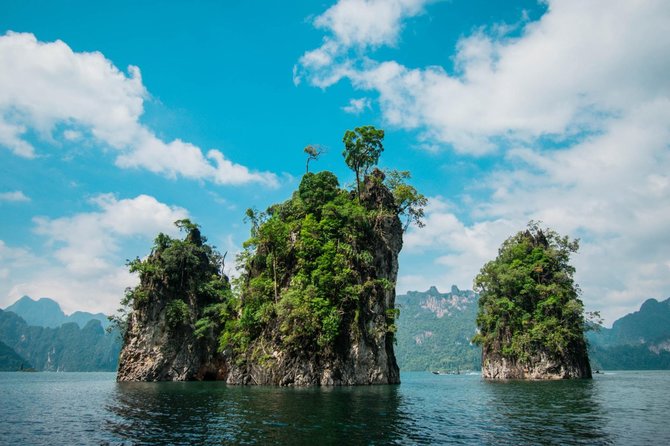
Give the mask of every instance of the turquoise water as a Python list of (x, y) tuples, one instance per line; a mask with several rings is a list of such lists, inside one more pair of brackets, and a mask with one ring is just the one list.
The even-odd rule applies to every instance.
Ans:
[(214, 382), (194, 383), (116, 383), (114, 373), (0, 373), (0, 444), (300, 444), (313, 445), (342, 444), (589, 444), (670, 444), (670, 372), (646, 372), (613, 372), (597, 376), (591, 381), (530, 382), (488, 383), (476, 375), (435, 375), (428, 373), (402, 373), (402, 385), (346, 388), (310, 388), (236, 387)]

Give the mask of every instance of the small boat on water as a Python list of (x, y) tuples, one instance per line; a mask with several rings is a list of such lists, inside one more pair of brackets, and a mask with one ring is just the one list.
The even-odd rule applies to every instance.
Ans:
[(460, 369), (455, 370), (457, 371), (432, 371), (433, 374), (438, 375), (459, 375), (461, 374)]

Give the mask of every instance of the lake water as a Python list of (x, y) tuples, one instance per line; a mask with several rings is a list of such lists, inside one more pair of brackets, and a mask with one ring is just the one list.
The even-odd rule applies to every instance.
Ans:
[(346, 388), (307, 388), (237, 387), (215, 382), (183, 383), (116, 383), (114, 373), (0, 373), (0, 443), (9, 445), (34, 444), (301, 444), (309, 445), (348, 444), (510, 444), (623, 444), (670, 444), (670, 372), (646, 372), (613, 372), (596, 376), (590, 381), (492, 383), (483, 381), (478, 375), (435, 375), (425, 372), (402, 373), (402, 385)]

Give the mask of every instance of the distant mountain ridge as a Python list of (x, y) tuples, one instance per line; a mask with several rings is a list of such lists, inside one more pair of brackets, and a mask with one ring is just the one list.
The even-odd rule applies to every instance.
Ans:
[(10, 348), (13, 352), (26, 360), (36, 369), (42, 371), (115, 371), (118, 363), (118, 357), (120, 349), (120, 338), (118, 332), (106, 333), (98, 319), (92, 319), (81, 329), (77, 323), (71, 322), (66, 323), (57, 328), (34, 326), (29, 325), (19, 316), (13, 312), (0, 310), (0, 341)]
[(28, 325), (53, 328), (57, 328), (66, 323), (73, 322), (77, 324), (80, 328), (84, 328), (91, 319), (99, 320), (104, 330), (110, 323), (107, 316), (102, 313), (92, 313), (77, 311), (67, 316), (62, 310), (60, 306), (55, 300), (45, 297), (35, 300), (28, 296), (23, 296), (13, 304), (4, 309), (10, 311), (21, 317)]
[(397, 321), (396, 345), (396, 356), (401, 370), (437, 370), (444, 371), (477, 370), (481, 368), (481, 350), (470, 342), (476, 330), (475, 322), (478, 305), (478, 294), (470, 290), (461, 290), (453, 285), (449, 293), (441, 293), (434, 285), (424, 292), (412, 291), (396, 297), (396, 307), (400, 309), (400, 315)]
[(655, 299), (648, 299), (641, 305), (640, 310), (629, 314), (615, 321), (611, 329), (604, 328), (588, 333), (591, 360), (595, 367), (607, 369), (670, 369), (670, 298), (660, 302)]
[(593, 338), (594, 341), (603, 346), (608, 346), (624, 344), (632, 345), (643, 344), (664, 340), (670, 337), (670, 298), (660, 302), (653, 298), (647, 300), (641, 305), (640, 310), (629, 314), (615, 321), (611, 329), (603, 328)]

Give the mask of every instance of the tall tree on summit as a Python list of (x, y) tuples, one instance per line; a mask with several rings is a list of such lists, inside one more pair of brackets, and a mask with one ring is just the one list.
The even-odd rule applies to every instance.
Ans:
[(382, 143), (384, 136), (384, 130), (377, 129), (373, 126), (362, 126), (354, 129), (354, 131), (347, 130), (344, 135), (343, 140), (345, 147), (343, 154), (346, 165), (355, 172), (356, 178), (356, 186), (359, 199), (361, 195), (360, 188), (361, 179), (368, 173), (369, 168), (377, 164), (380, 156), (384, 149)]
[(324, 148), (319, 146), (310, 144), (305, 147), (303, 151), (307, 156), (306, 165), (306, 169), (305, 173), (309, 173), (309, 165), (310, 161), (314, 160), (314, 161), (318, 160), (321, 155), (325, 152)]

